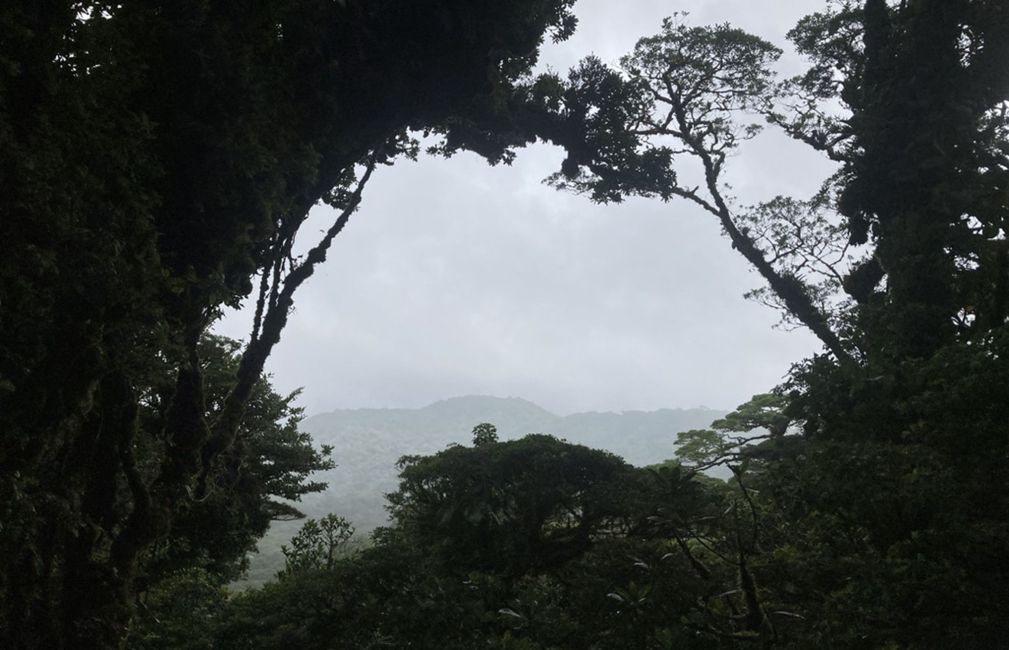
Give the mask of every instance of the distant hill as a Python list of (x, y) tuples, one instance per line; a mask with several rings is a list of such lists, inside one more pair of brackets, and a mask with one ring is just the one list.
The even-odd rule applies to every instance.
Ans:
[[(708, 426), (727, 412), (704, 408), (682, 409), (663, 409), (655, 411), (589, 412), (560, 417), (525, 399), (482, 396), (466, 396), (442, 400), (420, 409), (357, 409), (339, 410), (310, 417), (301, 423), (302, 430), (311, 434), (317, 445), (331, 445), (337, 468), (314, 477), (329, 484), (325, 492), (308, 496), (297, 506), (311, 518), (334, 512), (349, 519), (363, 535), (386, 522), (384, 495), (397, 488), (396, 461), (403, 455), (435, 453), (450, 444), (470, 444), (472, 427), (484, 421), (496, 425), (501, 440), (515, 439), (530, 433), (547, 433), (574, 443), (611, 451), (636, 466), (654, 464), (674, 456), (676, 432)], [(259, 545), (261, 551), (252, 557), (248, 583), (260, 583), (268, 579), (284, 564), (279, 549), (301, 526), (301, 522), (277, 522)]]

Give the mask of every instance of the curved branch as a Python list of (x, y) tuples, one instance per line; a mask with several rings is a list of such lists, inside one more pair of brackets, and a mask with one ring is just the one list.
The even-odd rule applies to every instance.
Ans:
[(830, 327), (826, 317), (813, 302), (799, 280), (781, 274), (768, 262), (763, 253), (750, 238), (738, 228), (718, 185), (719, 177), (719, 167), (701, 140), (690, 131), (688, 118), (679, 106), (675, 106), (680, 129), (677, 136), (693, 149), (703, 165), (707, 190), (712, 199), (714, 209), (709, 211), (717, 217), (733, 245), (761, 275), (768, 283), (774, 293), (780, 297), (789, 311), (822, 341), (828, 350), (843, 364), (854, 364), (855, 360), (845, 348), (839, 337)]
[(376, 166), (376, 160), (372, 156), (366, 165), (365, 171), (345, 207), (320, 241), (310, 250), (301, 264), (292, 270), (283, 280), (276, 296), (266, 310), (258, 338), (249, 342), (240, 362), (235, 386), (227, 396), (221, 411), (211, 426), (211, 437), (203, 451), (203, 472), (200, 479), (203, 483), (212, 460), (233, 441), (252, 390), (263, 370), (265, 363), (275, 344), (279, 342), (281, 334), (293, 306), (295, 292), (314, 272), (317, 265), (325, 260), (332, 241), (344, 228), (360, 203), (364, 188), (370, 179)]

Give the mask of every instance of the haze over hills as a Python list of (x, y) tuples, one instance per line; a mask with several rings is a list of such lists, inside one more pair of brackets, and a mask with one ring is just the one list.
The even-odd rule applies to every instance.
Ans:
[[(396, 461), (403, 455), (435, 453), (451, 444), (470, 444), (472, 427), (484, 421), (496, 425), (500, 440), (516, 439), (530, 433), (543, 433), (617, 454), (636, 466), (658, 463), (673, 456), (677, 432), (706, 427), (727, 412), (705, 408), (667, 409), (652, 411), (590, 412), (558, 416), (526, 399), (483, 396), (465, 396), (442, 400), (418, 409), (344, 409), (312, 416), (301, 423), (302, 430), (310, 433), (317, 445), (331, 445), (336, 468), (313, 478), (329, 483), (325, 492), (309, 495), (297, 506), (311, 518), (334, 512), (350, 520), (362, 536), (387, 522), (384, 495), (397, 489)], [(260, 552), (252, 556), (248, 583), (262, 583), (284, 565), (279, 548), (301, 527), (302, 521), (277, 522), (259, 544)]]
[(601, 413), (593, 412), (558, 416), (525, 399), (481, 396), (447, 398), (420, 409), (365, 409), (339, 410), (310, 417), (302, 422), (302, 429), (310, 433), (318, 445), (332, 445), (336, 468), (317, 477), (330, 485), (326, 492), (306, 497), (302, 509), (311, 516), (335, 512), (351, 519), (360, 530), (369, 530), (385, 522), (383, 495), (397, 486), (395, 463), (402, 455), (435, 453), (450, 444), (470, 444), (472, 427), (484, 421), (496, 425), (501, 440), (515, 439), (530, 433), (545, 433), (579, 444), (607, 450), (638, 466), (660, 462), (673, 456), (676, 432), (705, 427), (725, 413), (705, 408)]

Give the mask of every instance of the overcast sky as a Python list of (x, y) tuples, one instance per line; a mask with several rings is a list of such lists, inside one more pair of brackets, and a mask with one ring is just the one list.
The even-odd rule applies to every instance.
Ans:
[[(343, 407), (417, 407), (455, 395), (482, 394), (527, 398), (556, 413), (705, 406), (728, 409), (779, 383), (792, 364), (820, 348), (810, 334), (772, 329), (778, 314), (741, 296), (761, 281), (722, 235), (714, 218), (681, 203), (634, 200), (615, 206), (595, 206), (583, 197), (559, 193), (540, 181), (558, 168), (563, 155), (549, 146), (523, 149), (512, 166), (492, 168), (468, 153), (449, 160), (426, 157), (379, 170), (367, 188), (362, 206), (334, 244), (328, 260), (297, 294), (295, 312), (266, 366), (278, 391), (304, 387), (301, 403), (312, 414)], [(690, 11), (689, 24), (730, 22), (785, 47), (784, 34), (799, 18), (824, 4), (807, 0), (700, 0), (675, 2), (579, 0), (579, 31), (569, 42), (545, 48), (543, 63), (562, 71), (590, 52), (613, 64), (642, 36), (657, 32), (663, 17), (675, 11)], [(770, 132), (747, 146), (730, 164), (733, 189), (743, 202), (755, 202), (781, 194), (808, 197), (830, 171), (827, 163), (797, 144)], [(249, 313), (230, 314), (216, 327), (219, 333), (245, 339), (249, 329)], [(318, 207), (301, 235), (304, 241), (322, 229), (332, 212)], [(796, 73), (799, 60), (786, 54), (782, 71)]]

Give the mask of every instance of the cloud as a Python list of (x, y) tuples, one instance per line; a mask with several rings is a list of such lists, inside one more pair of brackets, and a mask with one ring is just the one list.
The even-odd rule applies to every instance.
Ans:
[[(416, 407), (448, 396), (473, 393), (525, 397), (557, 412), (696, 406), (731, 407), (779, 382), (791, 364), (819, 348), (809, 334), (772, 330), (778, 315), (741, 297), (760, 282), (726, 240), (712, 217), (679, 203), (632, 200), (618, 206), (595, 206), (583, 197), (561, 194), (540, 182), (560, 165), (561, 153), (543, 145), (522, 151), (514, 165), (491, 168), (471, 154), (447, 160), (428, 158), (380, 170), (368, 189), (361, 209), (335, 243), (327, 262), (298, 293), (295, 312), (268, 365), (278, 389), (306, 388), (302, 400), (310, 414), (335, 408), (383, 406)], [(561, 70), (589, 51), (613, 62), (641, 36), (654, 32), (671, 7), (665, 2), (635, 2), (634, 12), (620, 4), (583, 0), (577, 8), (582, 25), (572, 42), (547, 48), (543, 58)], [(731, 181), (741, 199), (751, 203), (780, 193), (809, 194), (829, 171), (829, 166), (780, 136), (770, 134), (751, 144), (732, 163)], [(811, 2), (726, 2), (683, 2), (695, 23), (731, 21), (779, 43), (796, 18), (818, 6)], [(247, 311), (228, 315), (217, 329), (226, 335), (245, 337), (250, 319)], [(328, 208), (316, 208), (305, 235), (315, 234), (332, 215)]]

